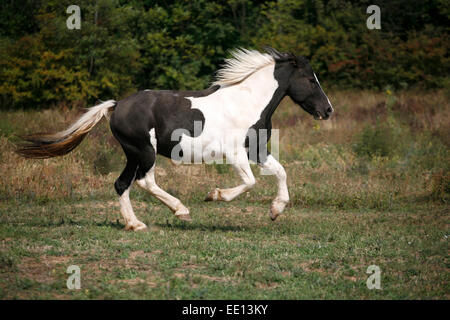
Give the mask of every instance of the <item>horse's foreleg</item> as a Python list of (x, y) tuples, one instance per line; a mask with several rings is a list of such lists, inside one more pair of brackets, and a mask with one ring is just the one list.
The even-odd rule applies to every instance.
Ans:
[(241, 178), (244, 183), (242, 185), (232, 188), (225, 189), (221, 189), (217, 188), (210, 192), (205, 199), (205, 201), (230, 201), (232, 200), (241, 194), (251, 189), (255, 184), (255, 179), (249, 164), (248, 159), (245, 152), (241, 152), (238, 157), (236, 162), (233, 166)]
[(272, 201), (271, 208), (270, 216), (273, 221), (281, 214), (289, 200), (289, 195), (287, 187), (286, 178), (287, 178), (286, 173), (283, 167), (272, 155), (268, 155), (265, 162), (258, 164), (263, 168), (267, 170), (275, 175), (278, 181), (278, 190), (276, 198)]

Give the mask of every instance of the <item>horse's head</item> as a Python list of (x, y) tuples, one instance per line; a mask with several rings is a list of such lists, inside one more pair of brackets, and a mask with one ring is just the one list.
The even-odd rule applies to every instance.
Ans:
[(273, 57), (278, 65), (277, 68), (277, 73), (281, 80), (286, 81), (286, 93), (293, 101), (299, 105), (316, 119), (324, 120), (328, 119), (334, 110), (329, 100), (323, 91), (315, 74), (307, 59), (301, 56), (296, 56), (290, 53), (282, 53), (270, 47), (266, 47), (266, 51)]

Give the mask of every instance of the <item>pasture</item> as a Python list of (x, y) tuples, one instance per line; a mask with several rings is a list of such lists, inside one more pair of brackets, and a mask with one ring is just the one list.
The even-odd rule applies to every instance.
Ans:
[[(329, 121), (316, 121), (288, 99), (284, 100), (274, 115), (273, 128), (280, 128), (280, 161), (286, 169), (291, 200), (283, 214), (273, 223), (269, 217), (270, 203), (276, 193), (275, 177), (259, 175), (259, 167), (252, 166), (258, 182), (254, 189), (232, 202), (202, 202), (212, 188), (237, 186), (239, 179), (230, 167), (223, 165), (172, 165), (170, 161), (158, 156), (156, 178), (161, 187), (182, 200), (191, 212), (192, 222), (178, 221), (169, 209), (135, 185), (130, 193), (136, 216), (150, 227), (146, 232), (125, 232), (113, 184), (126, 161), (105, 120), (93, 130), (79, 148), (65, 157), (45, 160), (25, 160), (14, 154), (15, 134), (61, 130), (80, 113), (79, 109), (62, 105), (43, 111), (0, 111), (0, 298), (5, 299), (348, 299), (449, 299), (449, 227), (450, 175), (449, 164), (450, 122), (449, 93), (445, 91), (421, 93), (409, 91), (393, 92), (388, 90), (377, 93), (366, 91), (340, 91), (327, 93), (336, 111)], [(81, 290), (70, 290), (66, 287), (67, 269), (72, 264), (81, 268)], [(381, 290), (369, 290), (366, 285), (369, 265), (378, 265), (381, 271)]]

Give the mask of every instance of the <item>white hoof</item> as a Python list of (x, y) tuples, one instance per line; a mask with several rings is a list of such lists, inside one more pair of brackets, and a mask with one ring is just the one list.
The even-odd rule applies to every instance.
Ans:
[(189, 215), (191, 214), (182, 214), (180, 215), (176, 215), (177, 218), (183, 221), (191, 222), (192, 220), (191, 216)]
[(270, 213), (270, 217), (272, 221), (276, 220), (277, 217), (283, 212), (287, 202), (278, 200), (275, 199), (272, 203), (271, 206)]
[(125, 230), (128, 231), (142, 231), (147, 229), (147, 226), (143, 223), (139, 221), (137, 221), (133, 223), (129, 223), (125, 226)]
[(189, 210), (184, 206), (185, 205), (180, 204), (175, 212), (175, 216), (179, 219), (185, 221), (192, 221)]
[(218, 188), (215, 188), (215, 189), (208, 193), (208, 194), (205, 199), (205, 201), (216, 201), (221, 200), (220, 193)]

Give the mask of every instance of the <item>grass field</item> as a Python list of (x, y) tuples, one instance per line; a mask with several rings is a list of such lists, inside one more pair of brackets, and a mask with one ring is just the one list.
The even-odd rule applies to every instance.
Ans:
[[(193, 222), (182, 222), (175, 218), (170, 210), (136, 186), (132, 189), (131, 198), (137, 217), (149, 226), (148, 232), (125, 232), (113, 184), (124, 164), (124, 157), (104, 120), (74, 152), (62, 158), (43, 160), (23, 160), (13, 153), (16, 134), (61, 129), (76, 117), (79, 111), (62, 106), (57, 110), (0, 112), (0, 297), (4, 299), (340, 299), (450, 299), (449, 271), (450, 131), (449, 94), (443, 91), (423, 93), (385, 91), (381, 93), (365, 92), (335, 92), (328, 95), (337, 111), (331, 121), (317, 122), (287, 99), (278, 109), (273, 120), (274, 128), (280, 128), (280, 161), (286, 168), (291, 201), (282, 215), (273, 223), (268, 216), (270, 203), (276, 193), (275, 177), (260, 175), (257, 166), (254, 170), (258, 183), (253, 190), (230, 203), (202, 201), (213, 187), (232, 187), (240, 182), (230, 167), (222, 165), (173, 166), (167, 159), (157, 158), (157, 181), (161, 187), (182, 200), (190, 210)], [(66, 287), (67, 269), (72, 264), (81, 268), (81, 290), (70, 290)], [(375, 264), (381, 269), (381, 290), (366, 288), (367, 268)]]

